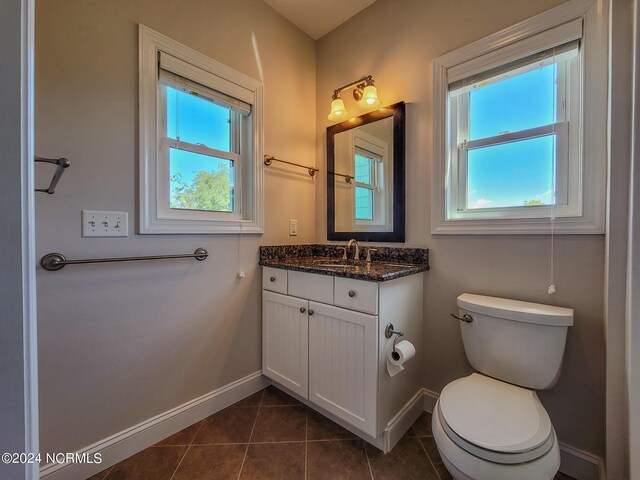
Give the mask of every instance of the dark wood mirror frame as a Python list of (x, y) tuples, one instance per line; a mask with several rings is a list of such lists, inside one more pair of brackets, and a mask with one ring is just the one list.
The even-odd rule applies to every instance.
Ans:
[[(361, 116), (334, 125), (327, 128), (327, 239), (346, 241), (353, 238), (359, 241), (376, 242), (405, 242), (405, 102), (400, 102)], [(371, 232), (359, 231), (335, 232), (335, 178), (334, 135), (356, 127), (386, 118), (393, 116), (393, 231), (385, 232)]]

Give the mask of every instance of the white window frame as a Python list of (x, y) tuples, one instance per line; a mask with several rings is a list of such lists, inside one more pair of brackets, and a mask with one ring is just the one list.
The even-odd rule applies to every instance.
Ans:
[[(433, 234), (524, 234), (569, 233), (604, 234), (607, 136), (607, 33), (606, 0), (573, 0), (544, 13), (440, 57), (433, 62), (434, 84), (434, 144), (431, 230)], [(581, 90), (580, 102), (569, 102), (568, 118), (581, 120), (581, 128), (570, 128), (564, 133), (562, 124), (555, 126), (557, 132), (572, 137), (571, 159), (563, 163), (563, 152), (558, 152), (560, 170), (558, 172), (558, 205), (550, 206), (471, 209), (458, 208), (466, 205), (465, 188), (460, 188), (459, 181), (462, 176), (458, 169), (465, 166), (466, 151), (458, 145), (459, 135), (451, 126), (457, 123), (455, 103), (449, 100), (449, 84), (497, 68), (535, 53), (553, 48), (581, 38), (582, 74), (577, 79), (574, 74), (570, 91)], [(524, 132), (519, 132), (492, 139), (496, 143), (513, 140)], [(538, 132), (525, 132), (532, 135), (543, 133), (544, 127)], [(571, 69), (576, 68), (576, 62), (572, 61)]]
[[(139, 234), (263, 234), (263, 229), (263, 119), (263, 84), (194, 50), (144, 26), (139, 24), (139, 104), (140, 138), (140, 201)], [(159, 56), (167, 53), (177, 71), (173, 72), (193, 82), (200, 83), (230, 97), (238, 99), (251, 106), (251, 115), (237, 122), (247, 122), (246, 129), (250, 138), (232, 138), (242, 154), (222, 152), (199, 145), (181, 143), (189, 150), (234, 160), (235, 173), (234, 212), (212, 212), (169, 208), (169, 173), (168, 150), (176, 141), (163, 138), (160, 112), (164, 105), (159, 86)]]

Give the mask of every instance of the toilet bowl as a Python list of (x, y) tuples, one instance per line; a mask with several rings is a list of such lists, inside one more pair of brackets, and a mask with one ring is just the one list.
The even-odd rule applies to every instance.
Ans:
[(573, 324), (573, 310), (565, 308), (464, 293), (458, 297), (459, 314), (453, 316), (459, 320), (465, 352), (476, 373), (453, 381), (443, 389), (432, 416), (433, 435), (444, 464), (456, 480), (552, 480), (560, 467), (560, 456), (557, 438), (549, 417), (534, 390), (551, 388), (559, 378), (568, 327)]
[(474, 372), (471, 376), (454, 381), (445, 387), (432, 415), (432, 426), (434, 438), (446, 467), (456, 480), (552, 480), (560, 465), (560, 455), (556, 436), (546, 412), (533, 391), (505, 383)]

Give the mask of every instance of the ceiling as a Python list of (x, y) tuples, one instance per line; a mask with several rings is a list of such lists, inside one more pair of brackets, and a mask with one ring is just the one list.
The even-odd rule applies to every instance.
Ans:
[(376, 1), (377, 0), (263, 0), (270, 6), (310, 36), (314, 40), (318, 39)]

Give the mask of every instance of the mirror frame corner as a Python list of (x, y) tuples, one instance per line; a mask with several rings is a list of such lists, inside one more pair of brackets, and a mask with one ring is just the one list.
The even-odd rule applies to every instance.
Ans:
[[(388, 242), (405, 243), (405, 128), (406, 106), (405, 102), (399, 102), (380, 109), (328, 127), (326, 132), (327, 136), (327, 240), (347, 241), (351, 239), (366, 242)], [(335, 230), (335, 183), (334, 169), (335, 165), (334, 142), (334, 135), (387, 117), (393, 117), (393, 230), (388, 232), (368, 232), (364, 231), (352, 232), (340, 232)]]

